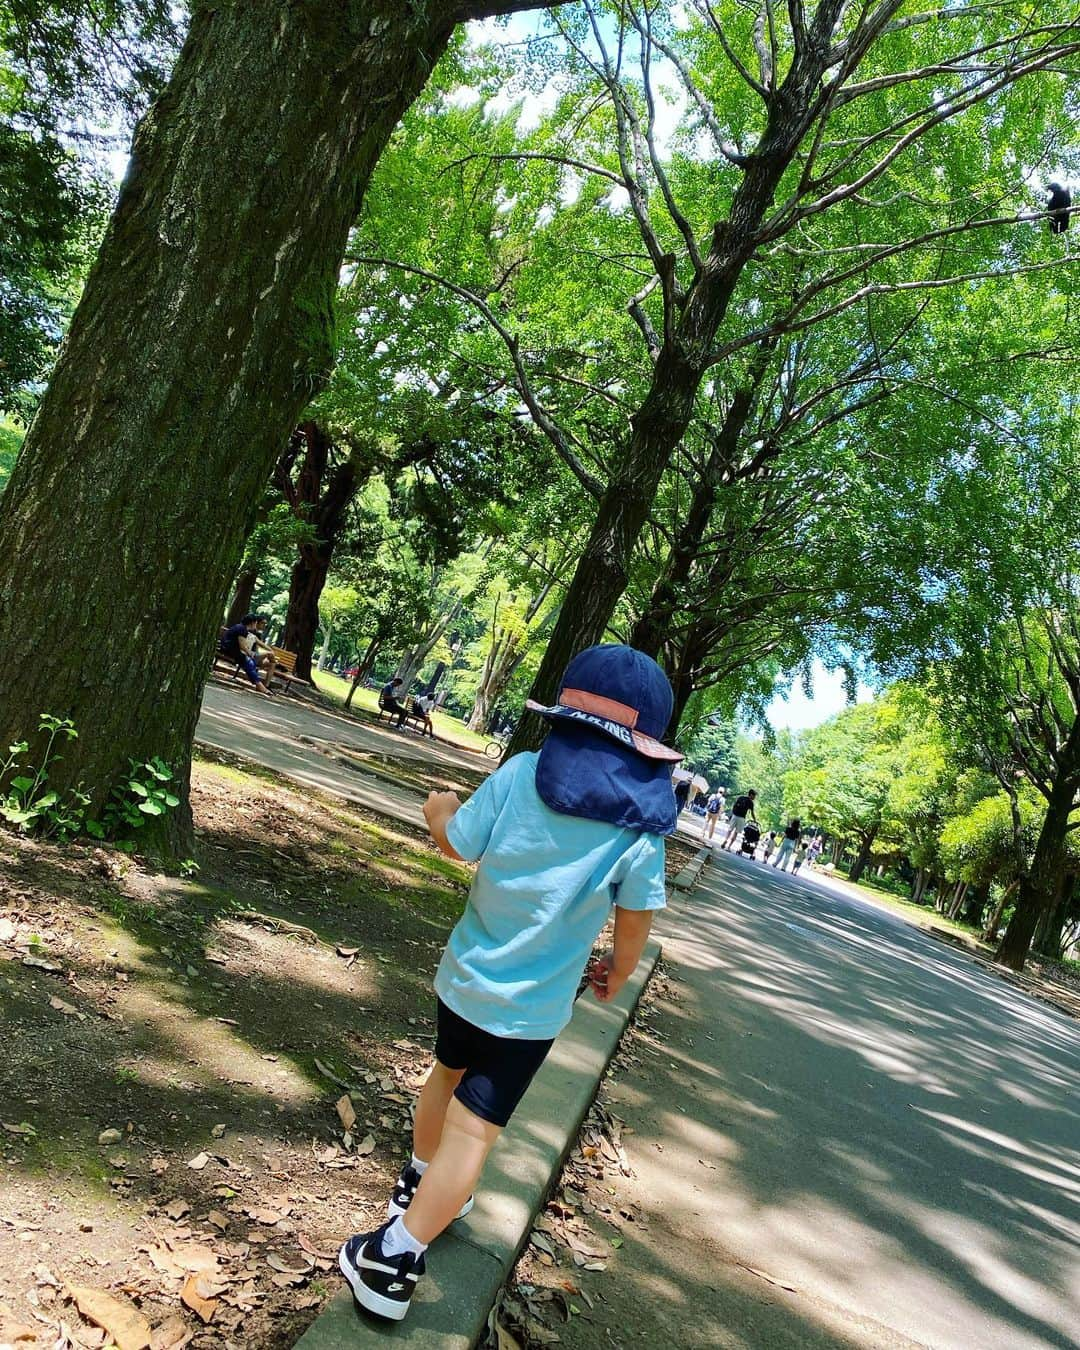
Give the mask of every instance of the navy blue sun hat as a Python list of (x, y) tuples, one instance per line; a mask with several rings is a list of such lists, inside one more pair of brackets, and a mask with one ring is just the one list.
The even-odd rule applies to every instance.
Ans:
[(659, 665), (644, 653), (625, 645), (607, 644), (592, 647), (578, 654), (566, 668), (557, 704), (546, 706), (530, 701), (525, 705), (551, 722), (551, 729), (538, 758), (536, 784), (541, 799), (553, 810), (640, 831), (664, 835), (674, 832), (678, 815), (671, 778), (672, 766), (684, 756), (659, 741), (671, 717), (674, 701), (671, 686)]

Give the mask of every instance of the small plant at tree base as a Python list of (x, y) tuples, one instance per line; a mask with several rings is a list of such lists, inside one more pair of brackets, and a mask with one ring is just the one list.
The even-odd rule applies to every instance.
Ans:
[(165, 762), (157, 756), (148, 761), (129, 760), (129, 773), (113, 790), (103, 810), (101, 820), (86, 820), (86, 831), (97, 838), (112, 838), (121, 850), (132, 851), (135, 841), (129, 837), (131, 833), (143, 829), (149, 820), (157, 818), (179, 805), (180, 798), (170, 788), (174, 775)]
[(193, 859), (189, 858), (181, 861), (179, 865), (181, 875), (185, 878), (193, 877), (200, 869), (200, 865)]
[[(44, 753), (38, 765), (24, 764), (22, 772), (11, 777), (4, 797), (0, 799), (0, 816), (26, 833), (35, 831), (66, 841), (81, 832), (89, 798), (76, 788), (63, 795), (48, 787), (49, 770), (61, 757), (56, 752), (57, 741), (76, 739), (78, 734), (71, 720), (42, 712), (37, 730), (47, 738)], [(29, 749), (29, 742), (21, 741), (9, 746), (7, 756), (0, 767), (0, 782), (12, 770), (20, 767), (17, 762)]]
[[(91, 797), (80, 786), (60, 793), (48, 786), (50, 768), (62, 757), (56, 752), (57, 742), (76, 739), (78, 733), (72, 720), (42, 712), (37, 731), (47, 738), (40, 764), (20, 762), (30, 749), (28, 740), (9, 745), (6, 758), (0, 761), (0, 784), (8, 778), (6, 790), (0, 788), (0, 817), (24, 832), (68, 842), (84, 832), (98, 839), (110, 839), (121, 851), (130, 852), (135, 848), (131, 834), (145, 827), (148, 820), (159, 817), (180, 804), (180, 799), (172, 789), (174, 774), (159, 756), (146, 761), (129, 760), (129, 774), (112, 791), (99, 820), (88, 815)], [(190, 858), (180, 865), (184, 875), (192, 875), (199, 866)]]

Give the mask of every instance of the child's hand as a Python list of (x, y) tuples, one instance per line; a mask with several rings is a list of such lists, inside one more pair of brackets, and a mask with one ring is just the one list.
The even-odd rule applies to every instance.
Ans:
[(423, 814), (430, 827), (434, 820), (447, 820), (461, 807), (461, 801), (454, 791), (445, 791), (441, 792), (432, 790), (429, 795), (423, 807)]
[(614, 953), (608, 952), (591, 963), (588, 972), (590, 986), (599, 1002), (609, 1002), (619, 991), (628, 977), (619, 975), (613, 970)]
[(431, 791), (422, 809), (431, 836), (442, 852), (448, 857), (461, 861), (460, 856), (449, 843), (446, 832), (447, 825), (461, 806), (460, 798), (452, 791)]

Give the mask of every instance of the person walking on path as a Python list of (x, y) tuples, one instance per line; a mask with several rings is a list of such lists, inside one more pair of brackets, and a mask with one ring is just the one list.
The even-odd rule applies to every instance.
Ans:
[(748, 817), (757, 823), (754, 808), (756, 797), (756, 790), (751, 789), (744, 795), (738, 797), (732, 808), (728, 830), (722, 843), (721, 848), (728, 849), (741, 834), (744, 828)]
[(786, 860), (792, 856), (801, 838), (801, 824), (799, 818), (792, 818), (785, 829), (784, 834), (772, 863), (773, 866), (783, 870)]
[(770, 831), (764, 835), (762, 843), (763, 862), (768, 863), (776, 845), (777, 831)]
[(724, 805), (724, 792), (721, 787), (706, 800), (706, 813), (702, 833), (703, 838), (713, 839), (717, 823), (723, 811)]
[(665, 905), (664, 838), (678, 823), (670, 767), (683, 756), (659, 742), (674, 707), (672, 690), (660, 667), (648, 656), (624, 645), (587, 648), (570, 662), (555, 706), (526, 705), (552, 723), (543, 749), (510, 758), (463, 805), (453, 792), (432, 792), (423, 810), (434, 842), (450, 858), (479, 863), (464, 913), (449, 940), (436, 976), (437, 1016), (435, 1062), (416, 1106), (412, 1156), (394, 1188), (383, 1226), (345, 1241), (338, 1262), (357, 1302), (370, 1312), (395, 1321), (403, 1319), (425, 1267), (426, 1248), (451, 1222), (469, 1212), (484, 1160), (573, 1011), (574, 999), (595, 940), (614, 908), (614, 948), (589, 968), (588, 980), (597, 998), (607, 1002), (619, 991), (641, 959), (654, 912)]

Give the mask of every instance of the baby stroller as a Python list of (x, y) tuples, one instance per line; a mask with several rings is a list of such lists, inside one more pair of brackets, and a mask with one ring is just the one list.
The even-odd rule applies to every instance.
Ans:
[(752, 822), (748, 822), (745, 826), (741, 837), (740, 854), (753, 860), (756, 848), (760, 839), (761, 832), (758, 826)]

